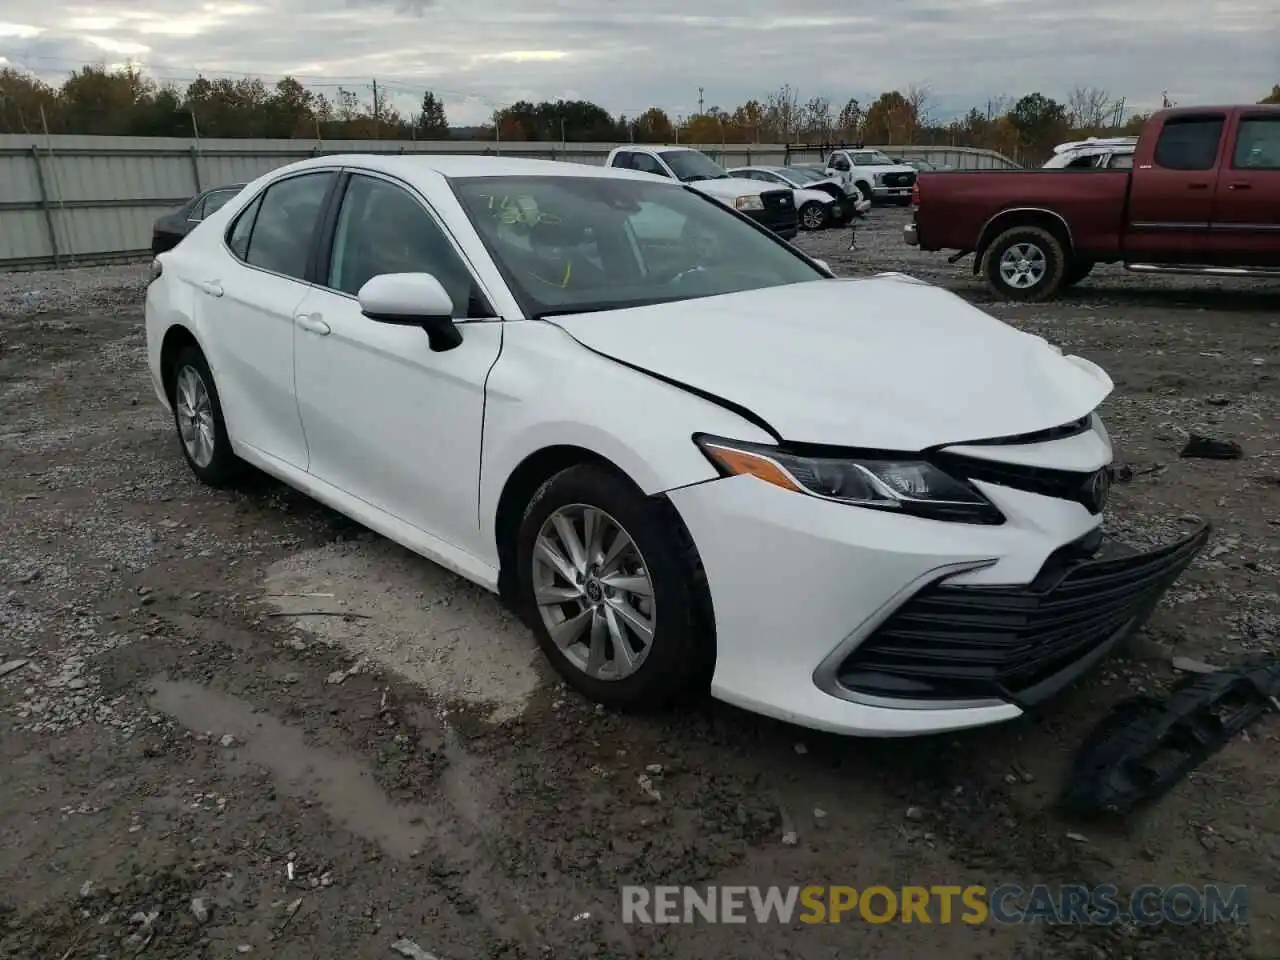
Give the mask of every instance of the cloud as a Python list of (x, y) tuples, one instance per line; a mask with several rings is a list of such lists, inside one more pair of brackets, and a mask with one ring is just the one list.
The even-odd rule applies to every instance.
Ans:
[(476, 123), (513, 99), (553, 99), (576, 92), (614, 111), (635, 115), (654, 103), (677, 115), (695, 111), (701, 91), (705, 105), (729, 108), (789, 83), (804, 98), (823, 94), (838, 105), (851, 96), (867, 103), (884, 90), (924, 84), (932, 91), (935, 116), (950, 116), (998, 96), (1016, 96), (1036, 90), (1062, 100), (1077, 85), (1105, 88), (1137, 111), (1156, 105), (1165, 89), (1178, 103), (1254, 101), (1280, 79), (1280, 24), (1272, 0), (1216, 0), (1208, 17), (1202, 0), (1077, 0), (1062, 4), (1035, 0), (732, 0), (659, 0), (615, 10), (597, 0), (545, 0), (537, 5), (511, 0), (74, 0), (67, 5), (40, 0), (6, 0), (0, 31), (0, 57), (55, 82), (81, 64), (136, 56), (159, 78), (185, 84), (197, 74), (261, 75), (270, 83), (286, 72), (325, 91), (343, 85), (368, 99), (373, 78), (403, 110), (417, 103), (426, 88), (442, 97), (454, 123)]

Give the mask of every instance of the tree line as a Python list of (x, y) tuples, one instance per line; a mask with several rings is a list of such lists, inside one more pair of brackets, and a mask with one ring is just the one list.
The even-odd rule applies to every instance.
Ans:
[[(938, 119), (931, 90), (921, 85), (885, 92), (867, 105), (852, 97), (840, 104), (824, 96), (803, 97), (790, 84), (728, 110), (713, 106), (692, 117), (674, 117), (657, 105), (633, 117), (617, 116), (591, 101), (518, 102), (493, 112), (488, 124), (456, 131), (450, 127), (442, 101), (432, 91), (425, 92), (418, 110), (404, 116), (373, 83), (371, 96), (340, 87), (332, 97), (287, 77), (270, 86), (259, 79), (199, 78), (184, 87), (154, 81), (132, 66), (114, 70), (85, 65), (57, 88), (11, 68), (0, 69), (0, 133), (38, 133), (189, 137), (345, 139), (445, 139), (455, 134), (479, 140), (728, 144), (781, 143), (967, 146), (991, 149), (1023, 162), (1038, 162), (1063, 140), (1093, 135), (1136, 134), (1148, 115), (1128, 112), (1124, 99), (1098, 87), (1077, 87), (1062, 101), (1038, 92), (992, 99), (951, 120)], [(1259, 102), (1280, 103), (1280, 83)]]

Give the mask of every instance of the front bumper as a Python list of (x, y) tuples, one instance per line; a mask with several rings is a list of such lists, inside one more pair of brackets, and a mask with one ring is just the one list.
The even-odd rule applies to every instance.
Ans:
[[(733, 477), (669, 492), (697, 546), (707, 575), (716, 620), (717, 662), (712, 681), (712, 695), (744, 708), (808, 727), (849, 735), (895, 737), (959, 730), (1012, 719), (1083, 674), (1139, 623), (1203, 544), (1204, 531), (1164, 553), (1139, 555), (1131, 580), (1143, 587), (1112, 596), (1102, 569), (1074, 556), (1074, 569), (1046, 587), (1047, 579), (1079, 545), (1097, 537), (1098, 518), (1082, 506), (1022, 491), (983, 487), (1010, 520), (996, 527), (946, 523), (837, 504), (785, 491), (751, 477)], [(1072, 590), (1084, 596), (1082, 609), (1065, 614), (1061, 604)], [(969, 639), (981, 640), (981, 655), (966, 658)], [(1160, 569), (1144, 567), (1144, 557), (1155, 557)]]
[(790, 206), (784, 211), (777, 211), (769, 209), (762, 211), (748, 211), (747, 215), (782, 238), (789, 240), (797, 236), (799, 229), (798, 213), (794, 206)]

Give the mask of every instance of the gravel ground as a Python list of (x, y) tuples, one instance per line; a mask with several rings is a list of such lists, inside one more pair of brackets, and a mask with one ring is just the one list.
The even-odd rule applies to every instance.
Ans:
[[(901, 270), (947, 285), (1004, 319), (1102, 363), (1118, 384), (1104, 411), (1130, 480), (1117, 488), (1111, 527), (1138, 544), (1160, 541), (1202, 516), (1217, 525), (1213, 541), (1127, 653), (1040, 716), (962, 736), (886, 744), (822, 736), (709, 703), (661, 718), (631, 718), (599, 712), (549, 679), (530, 640), (488, 596), (265, 478), (232, 493), (205, 490), (190, 478), (143, 369), (142, 266), (0, 277), (0, 661), (28, 661), (0, 679), (0, 956), (19, 958), (387, 958), (401, 936), (444, 960), (483, 958), (979, 958), (1236, 958), (1280, 955), (1280, 804), (1276, 804), (1276, 720), (1267, 719), (1204, 765), (1153, 810), (1112, 827), (1066, 823), (1049, 809), (1072, 751), (1090, 724), (1121, 696), (1169, 683), (1174, 655), (1221, 663), (1276, 645), (1280, 578), (1280, 288), (1132, 277), (1105, 267), (1060, 302), (1032, 307), (988, 303), (967, 269), (901, 245), (902, 210), (874, 210), (853, 252), (843, 230), (798, 241), (843, 274)], [(619, 884), (798, 883), (1248, 883), (1252, 887), (1249, 927), (1011, 927), (950, 925), (626, 926), (619, 921)], [(1245, 457), (1228, 463), (1178, 458), (1189, 431), (1239, 441)]]

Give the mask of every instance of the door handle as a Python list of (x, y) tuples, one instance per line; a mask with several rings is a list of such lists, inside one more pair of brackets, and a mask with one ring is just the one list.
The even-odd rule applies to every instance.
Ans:
[(1246, 190), (1251, 189), (1251, 184), (1247, 182), (1235, 182), (1228, 185), (1228, 190)]
[(317, 314), (307, 314), (303, 313), (295, 316), (295, 320), (299, 326), (308, 331), (316, 334), (322, 336), (328, 335), (331, 331), (331, 327)]
[(1209, 189), (1209, 183), (1192, 183), (1188, 185), (1187, 189), (1192, 190), (1205, 190)]
[(210, 281), (196, 281), (195, 286), (202, 291), (212, 297), (222, 297), (224, 293), (223, 288), (220, 282), (215, 279)]

